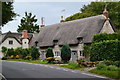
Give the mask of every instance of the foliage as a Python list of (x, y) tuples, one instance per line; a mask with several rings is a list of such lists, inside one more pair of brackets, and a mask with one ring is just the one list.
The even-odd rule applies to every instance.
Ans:
[(53, 50), (53, 49), (49, 47), (46, 52), (48, 52), (46, 54), (46, 58), (50, 57), (54, 57)]
[(118, 69), (119, 68), (114, 65), (109, 65), (108, 67), (107, 65), (107, 70), (113, 71), (117, 71)]
[(25, 60), (31, 60), (33, 58), (31, 56), (27, 56), (26, 55)]
[(30, 33), (36, 33), (37, 32), (38, 34), (39, 30), (39, 25), (35, 24), (37, 21), (38, 20), (34, 18), (37, 16), (33, 15), (32, 17), (32, 13), (29, 13), (25, 12), (25, 18), (24, 16), (21, 20), (20, 26), (19, 24), (17, 31), (20, 32), (24, 31), (22, 30), (27, 30), (29, 34)]
[(96, 69), (99, 70), (104, 70), (108, 67), (104, 64), (98, 64)]
[(105, 60), (101, 63), (107, 65), (107, 66), (112, 65), (116, 65), (114, 66), (120, 67), (120, 61), (111, 61)]
[(91, 2), (90, 4), (86, 5), (85, 5), (80, 9), (81, 13), (77, 13), (67, 18), (66, 17), (66, 21), (69, 21), (83, 18), (91, 16), (94, 16), (102, 14), (102, 13), (104, 10), (106, 4), (108, 4), (107, 7), (110, 19), (113, 24), (113, 26), (114, 24), (118, 31), (120, 30), (120, 22), (119, 24), (120, 20), (120, 10), (119, 12), (120, 6), (120, 1), (118, 2)]
[(75, 20), (83, 18), (90, 17), (96, 15), (93, 13), (78, 13), (74, 14), (72, 16), (68, 17), (67, 17), (65, 21), (68, 21)]
[(79, 69), (80, 68), (78, 64), (76, 63), (71, 62), (67, 65), (61, 65), (61, 67), (63, 67), (71, 69)]
[(1, 24), (2, 26), (9, 22), (10, 21), (11, 21), (19, 14), (17, 14), (12, 10), (14, 9), (13, 6), (13, 2), (2, 2), (2, 4), (0, 2), (0, 8), (2, 6), (2, 25), (0, 22), (0, 26)]
[(22, 59), (25, 59), (26, 56), (30, 54), (28, 50), (29, 49), (22, 49)]
[(3, 52), (5, 57), (7, 52), (7, 47), (2, 46), (2, 54)]
[(111, 78), (120, 79), (120, 77), (118, 73), (119, 73), (120, 69), (117, 71), (112, 71), (106, 70), (102, 70), (92, 69), (94, 70), (90, 70), (89, 72), (94, 73), (101, 75), (103, 75)]
[(93, 43), (102, 41), (107, 40), (120, 40), (120, 33), (114, 33), (110, 34), (104, 33), (97, 33), (99, 34), (95, 34), (92, 42), (93, 42)]
[(48, 63), (50, 63), (56, 60), (55, 59), (54, 57), (47, 57), (49, 58), (44, 59), (48, 61)]
[(14, 50), (13, 48), (9, 49), (8, 50), (6, 56), (8, 56), (15, 55)]
[(69, 46), (69, 45), (66, 44), (62, 46), (61, 53), (61, 58), (64, 62), (68, 62), (70, 60), (71, 56), (71, 50)]
[(31, 47), (31, 56), (33, 60), (35, 60), (39, 58), (40, 54), (38, 48), (34, 47)]
[(22, 49), (23, 48), (19, 47), (14, 50), (16, 55), (22, 55)]
[(109, 60), (116, 61), (120, 61), (120, 47), (119, 49), (120, 45), (120, 41), (116, 40), (109, 40), (105, 41), (96, 43), (93, 43), (91, 46), (91, 55), (90, 53), (91, 59), (90, 57), (91, 61), (96, 61)]

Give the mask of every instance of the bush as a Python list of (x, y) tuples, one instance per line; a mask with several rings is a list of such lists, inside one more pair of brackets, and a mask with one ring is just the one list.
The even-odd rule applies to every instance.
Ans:
[(39, 58), (40, 54), (38, 48), (34, 47), (31, 47), (31, 56), (33, 60), (35, 60)]
[(25, 58), (29, 53), (27, 49), (22, 49), (22, 53), (21, 56), (22, 54), (22, 59), (26, 59)]
[(2, 60), (7, 60), (8, 58), (7, 57), (3, 57)]
[(8, 56), (15, 55), (14, 50), (13, 48), (9, 49), (8, 50), (6, 56)]
[(50, 63), (56, 60), (55, 59), (54, 57), (47, 57), (49, 58), (44, 59), (48, 61), (48, 63)]
[(110, 41), (105, 41), (96, 43), (92, 43), (91, 48), (90, 60), (93, 61), (100, 61), (107, 60), (116, 61), (120, 61), (120, 47), (119, 49), (120, 45), (120, 41), (116, 40), (108, 40)]
[(102, 64), (106, 64), (107, 66), (112, 65), (114, 65), (118, 67), (120, 66), (120, 61), (110, 61), (106, 60), (102, 62)]
[(3, 52), (5, 57), (7, 52), (7, 47), (2, 46), (2, 54)]
[(71, 56), (71, 50), (69, 46), (69, 45), (66, 44), (62, 46), (61, 53), (61, 57), (62, 61), (67, 62), (70, 60)]
[(99, 34), (95, 34), (93, 40), (93, 42), (99, 42), (107, 40), (120, 40), (120, 33), (114, 33), (110, 34), (104, 33), (97, 33)]
[(31, 60), (33, 58), (31, 56), (27, 56), (26, 55), (25, 60)]
[(104, 64), (98, 64), (97, 66), (97, 70), (104, 70), (108, 67)]
[(49, 47), (46, 52), (48, 52), (46, 54), (46, 58), (50, 57), (54, 57), (53, 50), (53, 49)]
[(107, 65), (107, 70), (113, 71), (117, 71), (118, 69), (119, 68), (114, 65), (109, 65), (108, 67)]

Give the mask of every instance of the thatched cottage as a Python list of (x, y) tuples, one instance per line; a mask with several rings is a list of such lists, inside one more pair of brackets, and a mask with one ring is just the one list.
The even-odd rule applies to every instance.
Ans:
[(73, 61), (73, 62), (77, 60), (78, 59), (85, 57), (83, 52), (83, 48), (84, 44), (90, 44), (92, 42), (93, 36), (94, 34), (99, 33), (114, 33), (114, 29), (109, 19), (107, 10), (105, 9), (102, 15), (94, 16), (86, 18), (76, 20), (72, 21), (64, 22), (63, 21), (60, 23), (47, 26), (43, 26), (43, 24), (41, 30), (37, 37), (32, 40), (31, 45), (32, 46), (37, 46), (39, 49), (41, 56), (42, 60), (43, 59), (47, 58), (45, 57), (46, 53), (46, 49), (49, 47), (51, 47), (53, 48), (54, 56), (58, 58), (59, 60), (60, 58), (61, 51), (60, 53), (61, 47), (65, 44), (69, 44), (72, 51), (71, 54), (71, 61)]
[(20, 47), (25, 48), (29, 48), (29, 46), (30, 42), (33, 37), (33, 34), (31, 33), (27, 33), (26, 29), (25, 31), (24, 29), (22, 33), (18, 33), (10, 32), (10, 31), (6, 33), (1, 34), (0, 37), (0, 58), (4, 56), (3, 55), (1, 51), (2, 46), (9, 48), (15, 48), (13, 49)]

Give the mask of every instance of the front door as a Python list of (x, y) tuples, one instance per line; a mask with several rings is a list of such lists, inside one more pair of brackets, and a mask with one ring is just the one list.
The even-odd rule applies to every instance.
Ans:
[(45, 59), (46, 58), (45, 55), (45, 51), (41, 51), (41, 59)]
[(71, 56), (72, 54), (72, 62), (76, 62), (77, 58), (77, 51), (72, 51)]

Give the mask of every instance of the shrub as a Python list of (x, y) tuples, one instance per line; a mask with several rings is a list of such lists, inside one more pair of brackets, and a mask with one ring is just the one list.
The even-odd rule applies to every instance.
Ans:
[(2, 54), (3, 52), (5, 57), (7, 52), (7, 47), (2, 46)]
[(31, 56), (33, 60), (35, 60), (39, 58), (40, 54), (38, 48), (34, 47), (31, 47)]
[(67, 62), (70, 60), (71, 56), (71, 50), (69, 46), (69, 45), (66, 44), (62, 46), (61, 53), (61, 57), (62, 61)]
[(8, 50), (6, 56), (8, 56), (15, 55), (14, 50), (13, 48), (9, 49)]
[(21, 56), (22, 54), (22, 59), (26, 59), (24, 58), (30, 53), (26, 50), (28, 49), (22, 49), (22, 53)]
[(119, 68), (114, 65), (109, 65), (108, 67), (107, 65), (107, 70), (113, 71), (117, 71), (118, 69)]
[(46, 58), (50, 57), (54, 57), (53, 50), (53, 49), (49, 47), (46, 52), (48, 52), (46, 54)]
[(15, 58), (18, 59), (21, 57), (18, 55), (16, 55)]
[(14, 50), (16, 55), (22, 55), (22, 49), (23, 48), (19, 47)]
[(120, 45), (120, 41), (116, 40), (108, 40), (110, 41), (105, 41), (96, 43), (92, 43), (91, 48), (91, 52), (90, 57), (91, 55), (90, 60), (93, 61), (100, 61), (107, 60), (116, 61), (120, 61), (120, 48), (119, 50)]
[(56, 60), (55, 59), (54, 57), (47, 57), (49, 58), (44, 59), (48, 61), (48, 63), (50, 63)]
[(103, 70), (107, 68), (108, 67), (104, 64), (98, 64), (97, 66), (97, 70)]
[(111, 65), (114, 65), (118, 67), (120, 66), (120, 61), (111, 61), (105, 60), (101, 63), (104, 64), (106, 64), (107, 66)]
[(31, 56), (27, 56), (26, 55), (25, 60), (31, 60), (33, 58)]
[(120, 33), (114, 33), (110, 34), (104, 33), (97, 33), (99, 34), (95, 34), (93, 40), (93, 42), (99, 42), (107, 40), (120, 40)]

